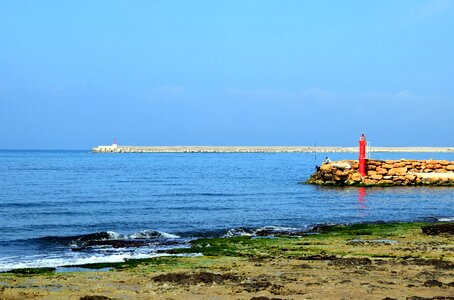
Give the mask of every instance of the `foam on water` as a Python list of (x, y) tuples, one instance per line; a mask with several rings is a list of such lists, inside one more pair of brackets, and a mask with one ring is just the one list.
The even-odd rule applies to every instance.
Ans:
[(256, 228), (234, 228), (230, 229), (224, 234), (221, 237), (249, 236), (259, 236), (286, 235), (290, 234), (297, 235), (300, 233), (307, 231), (309, 227), (299, 228), (294, 227), (274, 226), (264, 226)]
[(138, 259), (167, 256), (200, 256), (200, 253), (186, 254), (176, 254), (154, 253), (119, 253), (121, 254), (116, 254), (100, 256), (93, 255), (89, 256), (84, 256), (76, 255), (72, 256), (64, 255), (41, 255), (26, 257), (9, 257), (0, 259), (0, 272), (8, 271), (13, 269), (26, 268), (36, 268), (51, 267), (53, 268), (65, 266), (91, 264), (113, 262), (123, 262), (128, 259)]
[(123, 238), (123, 235), (120, 234), (116, 232), (112, 231), (107, 231), (107, 233), (109, 237), (109, 239), (114, 240), (120, 239)]
[(152, 230), (145, 230), (132, 234), (125, 236), (129, 239), (142, 239), (159, 238), (176, 239), (181, 237), (177, 235), (164, 232)]

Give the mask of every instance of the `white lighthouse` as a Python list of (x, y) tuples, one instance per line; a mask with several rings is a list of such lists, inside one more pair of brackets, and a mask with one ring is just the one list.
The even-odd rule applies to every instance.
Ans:
[(117, 149), (118, 146), (117, 143), (116, 137), (114, 137), (113, 144), (112, 145), (112, 149)]

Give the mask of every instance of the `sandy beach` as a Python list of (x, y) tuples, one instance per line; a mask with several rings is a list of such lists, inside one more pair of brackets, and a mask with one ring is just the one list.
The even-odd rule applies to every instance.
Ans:
[(299, 236), (263, 237), (240, 237), (197, 240), (190, 249), (174, 250), (178, 254), (196, 252), (204, 254), (197, 257), (165, 257), (127, 262), (122, 264), (105, 264), (91, 267), (111, 267), (110, 271), (96, 272), (76, 272), (32, 274), (0, 274), (0, 299), (454, 299), (454, 255), (453, 224), (438, 225), (417, 223), (398, 223), (326, 227), (316, 228), (312, 233)]

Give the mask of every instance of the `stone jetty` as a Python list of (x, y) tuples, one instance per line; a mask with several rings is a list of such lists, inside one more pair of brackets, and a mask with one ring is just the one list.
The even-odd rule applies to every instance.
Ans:
[(316, 171), (305, 183), (320, 185), (333, 186), (420, 186), (424, 185), (433, 186), (454, 186), (454, 161), (438, 160), (408, 160), (404, 159), (398, 160), (377, 160), (369, 159), (366, 163), (366, 176), (361, 176), (358, 170), (358, 160), (345, 160), (326, 163), (316, 169)]

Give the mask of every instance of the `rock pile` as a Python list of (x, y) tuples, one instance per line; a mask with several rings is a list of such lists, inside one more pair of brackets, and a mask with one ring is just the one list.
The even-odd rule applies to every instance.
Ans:
[(454, 186), (454, 162), (443, 160), (367, 160), (367, 175), (363, 177), (358, 171), (358, 161), (349, 160), (337, 161), (321, 165), (316, 171), (306, 182), (310, 184), (342, 186), (400, 186), (423, 185), (450, 186)]

